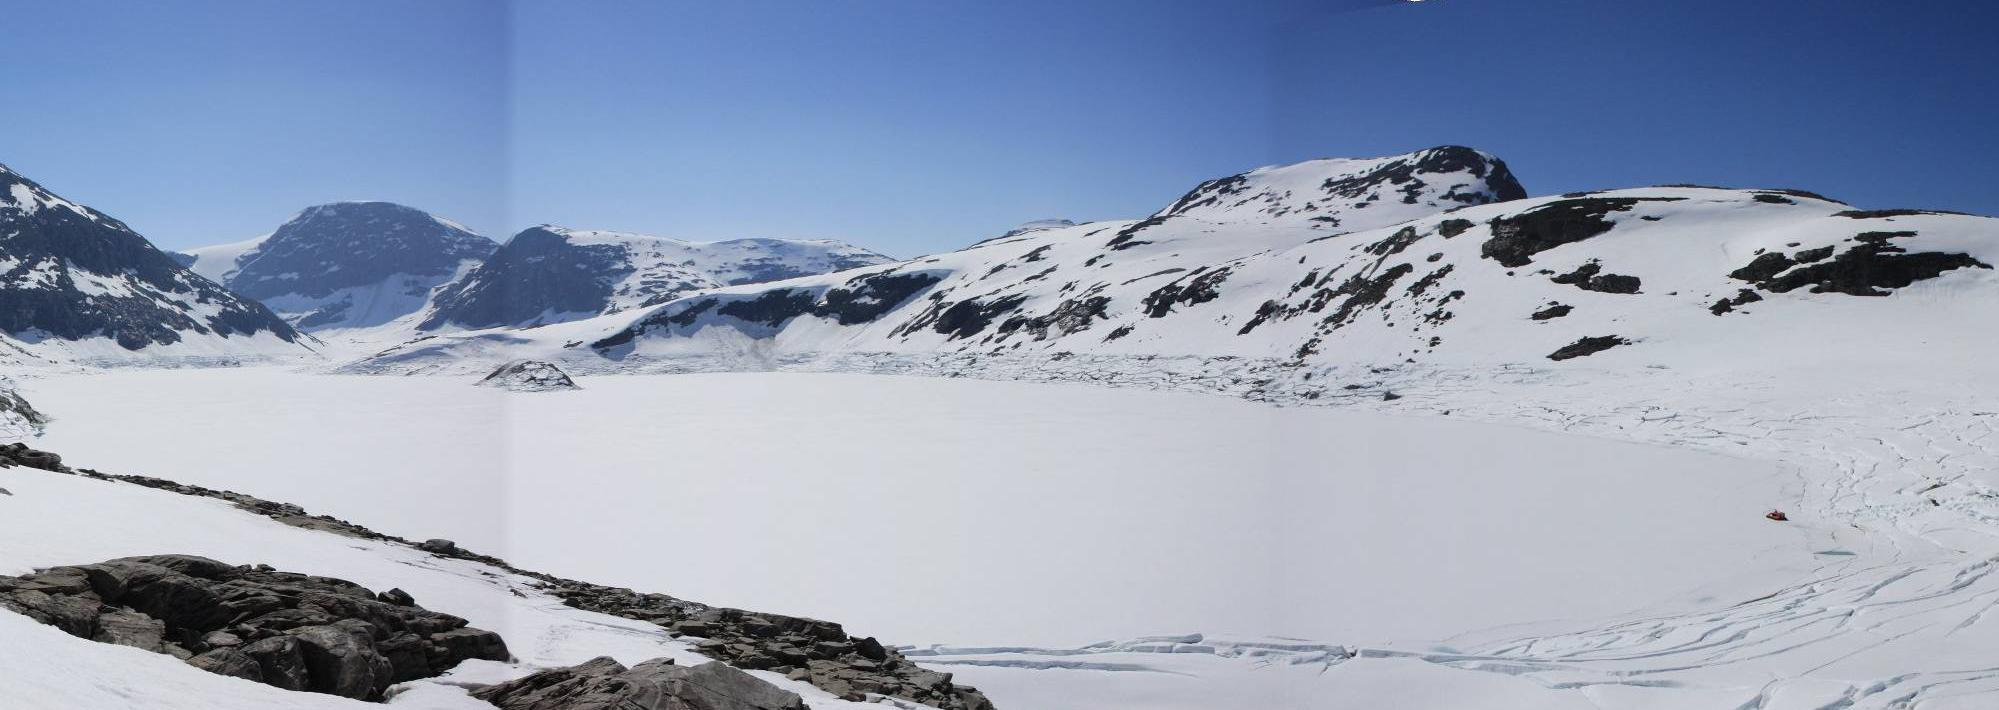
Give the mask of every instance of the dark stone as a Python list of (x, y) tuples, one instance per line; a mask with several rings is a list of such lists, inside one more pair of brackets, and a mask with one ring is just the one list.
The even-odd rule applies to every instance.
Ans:
[(1572, 312), (1573, 307), (1565, 304), (1554, 303), (1531, 314), (1530, 319), (1537, 321), (1544, 321), (1565, 316)]
[(410, 594), (399, 588), (392, 588), (378, 594), (377, 598), (383, 602), (397, 606), (410, 607), (415, 606), (415, 600)]
[(1734, 279), (1758, 282), (1765, 281), (1795, 265), (1794, 261), (1784, 254), (1775, 252), (1766, 252), (1755, 257), (1746, 265), (1730, 272), (1729, 276)]
[(1751, 289), (1740, 289), (1736, 296), (1719, 300), (1710, 307), (1711, 313), (1718, 316), (1730, 312), (1743, 305), (1763, 300), (1761, 296)]
[(292, 630), (289, 635), (298, 641), (309, 679), (309, 690), (363, 700), (378, 698), (392, 682), (395, 668), (375, 650), (371, 634), (366, 628), (326, 625), (305, 627)]
[(1569, 273), (1553, 276), (1550, 280), (1556, 284), (1571, 285), (1587, 291), (1621, 294), (1637, 294), (1641, 287), (1640, 278), (1633, 276), (1601, 273), (1603, 268), (1599, 262), (1592, 260)]
[(298, 639), (290, 636), (273, 636), (252, 643), (242, 648), (241, 653), (256, 662), (263, 683), (287, 690), (308, 690), (310, 680), (305, 661)]
[(669, 659), (655, 659), (627, 669), (611, 659), (601, 657), (580, 665), (539, 672), (521, 679), (472, 691), (472, 696), (503, 710), (760, 710), (805, 710), (806, 706), (801, 697), (723, 663), (708, 663), (690, 667), (677, 666)]
[(1548, 358), (1555, 361), (1561, 361), (1591, 355), (1617, 346), (1629, 344), (1629, 340), (1616, 336), (1596, 336), (1582, 338), (1551, 353)]
[(264, 682), (263, 671), (259, 662), (243, 652), (232, 648), (217, 648), (191, 658), (187, 662), (195, 667), (215, 674), (241, 678), (260, 683)]

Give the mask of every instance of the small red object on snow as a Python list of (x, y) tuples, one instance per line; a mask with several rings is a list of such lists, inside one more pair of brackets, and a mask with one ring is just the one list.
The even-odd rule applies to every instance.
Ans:
[(1780, 510), (1772, 510), (1764, 516), (1772, 521), (1787, 521), (1788, 519), (1787, 515)]

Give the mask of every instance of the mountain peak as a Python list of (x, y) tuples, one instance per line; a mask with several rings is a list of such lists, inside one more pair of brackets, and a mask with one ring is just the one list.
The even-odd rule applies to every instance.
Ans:
[(432, 289), (454, 278), (499, 247), (494, 242), (456, 223), (406, 205), (382, 201), (342, 201), (306, 207), (265, 238), (192, 250), (192, 268), (244, 295), (264, 301), (303, 329), (377, 325), (423, 308)]
[(0, 234), (10, 235), (0, 250), (0, 279), (10, 285), (0, 296), (0, 331), (15, 335), (32, 334), (35, 341), (50, 339), (75, 341), (104, 336), (129, 351), (199, 339), (270, 334), (283, 343), (295, 342), (295, 331), (262, 306), (243, 299), (192, 273), (119, 220), (65, 199), (11, 170), (0, 171)]

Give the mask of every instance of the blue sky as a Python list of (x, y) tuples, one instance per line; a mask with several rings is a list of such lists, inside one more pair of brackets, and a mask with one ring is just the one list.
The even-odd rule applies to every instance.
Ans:
[(903, 256), (954, 248), (1034, 218), (1099, 219), (1144, 216), (1202, 180), (1267, 164), (1338, 155), (1379, 155), (1446, 143), (1480, 146), (1507, 159), (1532, 194), (1674, 182), (1809, 188), (1868, 207), (1908, 206), (1999, 213), (1999, 192), (1986, 175), (1999, 160), (1999, 45), (1986, 36), (1999, 11), (1985, 2), (1472, 0), (1227, 3), (1177, 1), (976, 3), (940, 0), (809, 2), (271, 2), (208, 0), (171, 3), (0, 0), (0, 41), (13, 60), (0, 90), (0, 159), (57, 191), (114, 214), (169, 249), (239, 239), (266, 232), (306, 205), (340, 199), (395, 199), (465, 223), (498, 239), (540, 221), (704, 239), (756, 236), (841, 238)]

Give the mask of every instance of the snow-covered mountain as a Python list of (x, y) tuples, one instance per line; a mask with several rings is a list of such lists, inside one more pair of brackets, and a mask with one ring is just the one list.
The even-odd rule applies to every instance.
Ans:
[(145, 357), (232, 355), (285, 352), (302, 353), (295, 330), (260, 304), (236, 295), (186, 269), (125, 224), (94, 209), (64, 199), (5, 166), (0, 166), (0, 330), (19, 343), (9, 343), (18, 354), (61, 359), (67, 356), (124, 360)]
[(536, 325), (614, 313), (661, 304), (695, 291), (833, 272), (892, 261), (889, 257), (835, 240), (744, 239), (702, 243), (631, 233), (577, 230), (543, 224), (520, 232), (463, 279), (439, 290), (434, 308), (421, 320), (420, 329), (431, 330), (451, 325), (468, 328)]
[(367, 327), (383, 324), (425, 308), (433, 289), (461, 275), (499, 248), (494, 242), (455, 223), (407, 206), (385, 202), (342, 202), (309, 207), (268, 235), (250, 240), (191, 250), (181, 257), (191, 269), (243, 295), (258, 299), (303, 330)]
[(517, 357), (553, 359), (591, 371), (698, 357), (748, 357), (739, 366), (766, 366), (770, 359), (865, 353), (1236, 357), (1289, 363), (1550, 363), (1591, 356), (1627, 364), (1708, 362), (1718, 344), (1829, 356), (1848, 352), (1837, 341), (1858, 330), (1914, 342), (1941, 337), (1943, 324), (1987, 320), (1999, 281), (1999, 219), (1904, 210), (1868, 211), (1806, 192), (1681, 186), (1628, 189), (1526, 199), (1502, 162), (1467, 148), (1439, 148), (1387, 159), (1311, 161), (1208, 182), (1148, 219), (1039, 229), (981, 243), (960, 251), (843, 273), (712, 292), (671, 302), (639, 317), (601, 319), (509, 345), (445, 339), (406, 344), (369, 364), (384, 367)]

